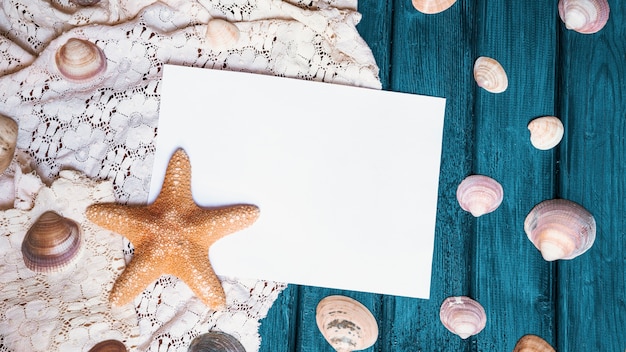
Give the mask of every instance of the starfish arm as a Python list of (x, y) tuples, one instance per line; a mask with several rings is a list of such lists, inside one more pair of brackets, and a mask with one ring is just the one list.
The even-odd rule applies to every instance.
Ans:
[(159, 251), (149, 250), (141, 255), (136, 251), (131, 261), (122, 273), (117, 279), (109, 295), (109, 300), (112, 306), (122, 306), (131, 302), (153, 282), (159, 278), (163, 273), (162, 266), (163, 258), (158, 258), (157, 254)]
[(199, 209), (191, 213), (186, 219), (191, 228), (195, 228), (200, 235), (196, 240), (205, 247), (206, 250), (216, 241), (225, 236), (242, 230), (252, 225), (258, 218), (260, 214), (259, 207), (252, 205), (235, 205), (227, 207), (215, 209)]
[(140, 207), (125, 206), (123, 205), (110, 203), (108, 204), (93, 204), (86, 208), (86, 216), (89, 220), (97, 225), (124, 236), (128, 238), (135, 246), (139, 245), (148, 230), (146, 226), (146, 216), (145, 211)]
[(182, 149), (178, 149), (173, 155), (170, 160), (167, 167), (165, 177), (159, 194), (153, 204), (162, 204), (193, 203), (193, 199), (191, 189), (191, 167), (189, 159), (186, 153)]

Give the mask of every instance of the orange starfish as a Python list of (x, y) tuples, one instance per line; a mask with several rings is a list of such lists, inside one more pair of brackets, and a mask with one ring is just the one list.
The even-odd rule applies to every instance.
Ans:
[(191, 167), (187, 154), (180, 148), (174, 154), (169, 162), (161, 192), (153, 204), (142, 206), (129, 206), (117, 204), (95, 204), (88, 207), (86, 213), (87, 218), (96, 224), (127, 237), (134, 246), (134, 254), (133, 258), (115, 283), (109, 297), (111, 304), (115, 307), (129, 303), (149, 285), (162, 275), (169, 274), (182, 279), (201, 300), (213, 310), (225, 306), (225, 294), (220, 282), (212, 268), (208, 256), (209, 247), (220, 238), (243, 229), (255, 222), (259, 215), (259, 208), (253, 205), (237, 205), (220, 208), (201, 208), (193, 200), (191, 190)]

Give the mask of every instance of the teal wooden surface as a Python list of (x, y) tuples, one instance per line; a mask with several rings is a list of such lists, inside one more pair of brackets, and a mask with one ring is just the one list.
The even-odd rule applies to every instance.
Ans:
[[(425, 300), (293, 285), (283, 292), (261, 324), (261, 351), (333, 351), (318, 331), (315, 321), (315, 308), (320, 299), (330, 294), (344, 294), (363, 302), (377, 317), (380, 333), (377, 343), (365, 351), (511, 351), (520, 336), (531, 333), (542, 336), (560, 351), (626, 351), (626, 221), (626, 25), (626, 3), (611, 1), (611, 14), (608, 25), (597, 34), (585, 35), (565, 29), (557, 14), (557, 1), (531, 2), (482, 0), (458, 2), (441, 14), (425, 15), (415, 10), (409, 0), (359, 0), (359, 11), (364, 15), (358, 29), (371, 48), (379, 64), (383, 89), (447, 98), (430, 300)], [(576, 259), (546, 263), (523, 232), (523, 222), (530, 209), (540, 201), (557, 197), (575, 200), (592, 212), (598, 223), (598, 237), (592, 249)], [(489, 317), (485, 331), (464, 341), (446, 330), (438, 319), (440, 302), (451, 295), (468, 295), (482, 303)], [(457, 185), (469, 174), (485, 174), (501, 182), (506, 193), (502, 206), (494, 212), (476, 219), (459, 208), (455, 195)], [(559, 115), (567, 130), (561, 145), (550, 151), (538, 151), (529, 143), (528, 121), (543, 115)], [(509, 89), (501, 94), (491, 94), (476, 86), (472, 74), (473, 62), (479, 55), (498, 58), (509, 74)], [(419, 116), (419, 110), (406, 106), (407, 113)]]

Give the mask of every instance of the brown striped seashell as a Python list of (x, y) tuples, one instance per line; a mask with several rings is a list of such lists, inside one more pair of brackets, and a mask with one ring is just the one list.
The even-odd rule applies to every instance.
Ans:
[(69, 0), (73, 3), (80, 6), (92, 6), (100, 2), (102, 0)]
[(96, 77), (106, 70), (107, 61), (103, 51), (96, 45), (90, 41), (76, 38), (70, 38), (67, 42), (58, 49), (55, 55), (55, 63), (60, 74), (67, 79), (71, 81), (87, 81)]
[(593, 245), (596, 235), (596, 223), (594, 217), (584, 208), (575, 202), (563, 199), (550, 199), (537, 204), (528, 214), (524, 223), (524, 230), (530, 240), (541, 253), (545, 261), (553, 261), (559, 259), (572, 259), (584, 253)]
[(528, 334), (519, 339), (514, 348), (513, 352), (556, 352), (554, 348), (550, 344), (540, 337), (536, 335)]
[(480, 87), (491, 93), (500, 93), (505, 91), (508, 87), (508, 80), (506, 72), (498, 61), (489, 57), (479, 57), (475, 62), (473, 72), (475, 80)]
[(210, 20), (207, 24), (206, 35), (205, 37), (210, 47), (216, 50), (223, 50), (231, 48), (236, 44), (240, 36), (240, 29), (234, 24), (225, 20), (216, 18)]
[(318, 328), (328, 343), (337, 351), (345, 352), (362, 350), (372, 346), (376, 341), (378, 337), (378, 326), (376, 320), (370, 311), (361, 303), (351, 298), (340, 295), (332, 295), (326, 297), (319, 302), (316, 309), (316, 320)]
[(212, 331), (211, 332), (205, 333), (198, 336), (193, 339), (188, 349), (188, 352), (204, 352), (208, 351), (223, 352), (246, 352), (242, 344), (233, 336), (224, 332)]
[(497, 181), (487, 176), (481, 175), (470, 175), (461, 182), (457, 188), (456, 194), (458, 202), (462, 209), (469, 212), (476, 217), (492, 212), (497, 209), (502, 202), (503, 198), (503, 188)]
[(110, 339), (112, 340), (106, 340), (98, 343), (91, 348), (88, 352), (128, 352), (126, 347), (121, 341)]
[(528, 128), (530, 132), (530, 140), (532, 145), (536, 148), (542, 150), (547, 150), (551, 149), (560, 143), (564, 134), (564, 127), (561, 121), (556, 116), (544, 116), (533, 119), (528, 125)]
[(14, 157), (17, 142), (18, 130), (18, 126), (16, 122), (12, 119), (6, 116), (0, 115), (0, 174), (2, 174), (9, 166)]
[(73, 262), (81, 251), (82, 243), (80, 226), (74, 221), (64, 217), (53, 211), (46, 211), (34, 222), (26, 234), (21, 247), (25, 264), (28, 268), (36, 272), (48, 273), (60, 271)]
[(425, 14), (436, 14), (444, 11), (451, 7), (457, 0), (412, 0), (413, 6), (419, 11)]
[(565, 24), (566, 28), (584, 34), (592, 34), (597, 32), (605, 26), (609, 18), (610, 8), (607, 0), (560, 0), (558, 3), (558, 10), (560, 18)]
[(453, 296), (445, 299), (440, 308), (440, 319), (442, 323), (448, 330), (464, 339), (479, 333), (485, 328), (487, 319), (485, 311), (481, 304), (474, 300), (466, 296)]

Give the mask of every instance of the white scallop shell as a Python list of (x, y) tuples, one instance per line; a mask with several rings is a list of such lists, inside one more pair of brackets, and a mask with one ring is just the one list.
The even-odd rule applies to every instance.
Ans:
[(475, 62), (473, 71), (475, 80), (479, 86), (491, 93), (500, 93), (505, 91), (508, 87), (508, 78), (505, 70), (497, 60), (489, 57), (479, 57)]
[(609, 18), (610, 8), (607, 0), (560, 0), (558, 3), (558, 10), (560, 18), (568, 29), (585, 34), (590, 34), (595, 33), (602, 29), (607, 23)]
[(555, 349), (546, 341), (540, 337), (536, 335), (528, 334), (519, 339), (514, 348), (513, 352), (555, 352)]
[(211, 48), (217, 50), (223, 50), (231, 48), (236, 44), (240, 36), (240, 29), (234, 24), (225, 20), (216, 18), (211, 20), (207, 23), (206, 36), (206, 40)]
[(15, 152), (17, 142), (18, 130), (18, 126), (16, 122), (12, 119), (6, 116), (0, 115), (0, 174), (2, 174), (8, 167), (13, 159)]
[(560, 119), (554, 116), (543, 116), (534, 119), (527, 125), (530, 132), (530, 140), (532, 145), (536, 148), (542, 150), (549, 150), (556, 146), (562, 140), (564, 133), (564, 127)]
[(452, 6), (457, 0), (412, 0), (413, 6), (419, 11), (425, 14), (434, 14), (442, 12), (446, 10)]
[(442, 323), (448, 330), (464, 339), (479, 333), (485, 328), (487, 319), (486, 313), (481, 304), (467, 296), (453, 296), (445, 299), (440, 308), (440, 319)]
[(96, 45), (90, 41), (77, 38), (69, 38), (65, 44), (58, 48), (55, 57), (55, 63), (60, 74), (67, 79), (71, 81), (87, 81), (96, 77), (106, 70), (107, 63), (106, 58), (102, 50)]
[(476, 217), (492, 212), (498, 208), (502, 202), (503, 198), (503, 188), (497, 181), (487, 176), (481, 175), (470, 175), (461, 182), (457, 188), (456, 196), (460, 206), (464, 210), (469, 212)]
[(338, 295), (333, 295), (326, 297), (319, 302), (316, 311), (316, 320), (318, 328), (328, 343), (337, 351), (356, 351), (365, 349), (373, 345), (376, 341), (378, 337), (378, 325), (373, 315), (363, 304), (349, 297)]

